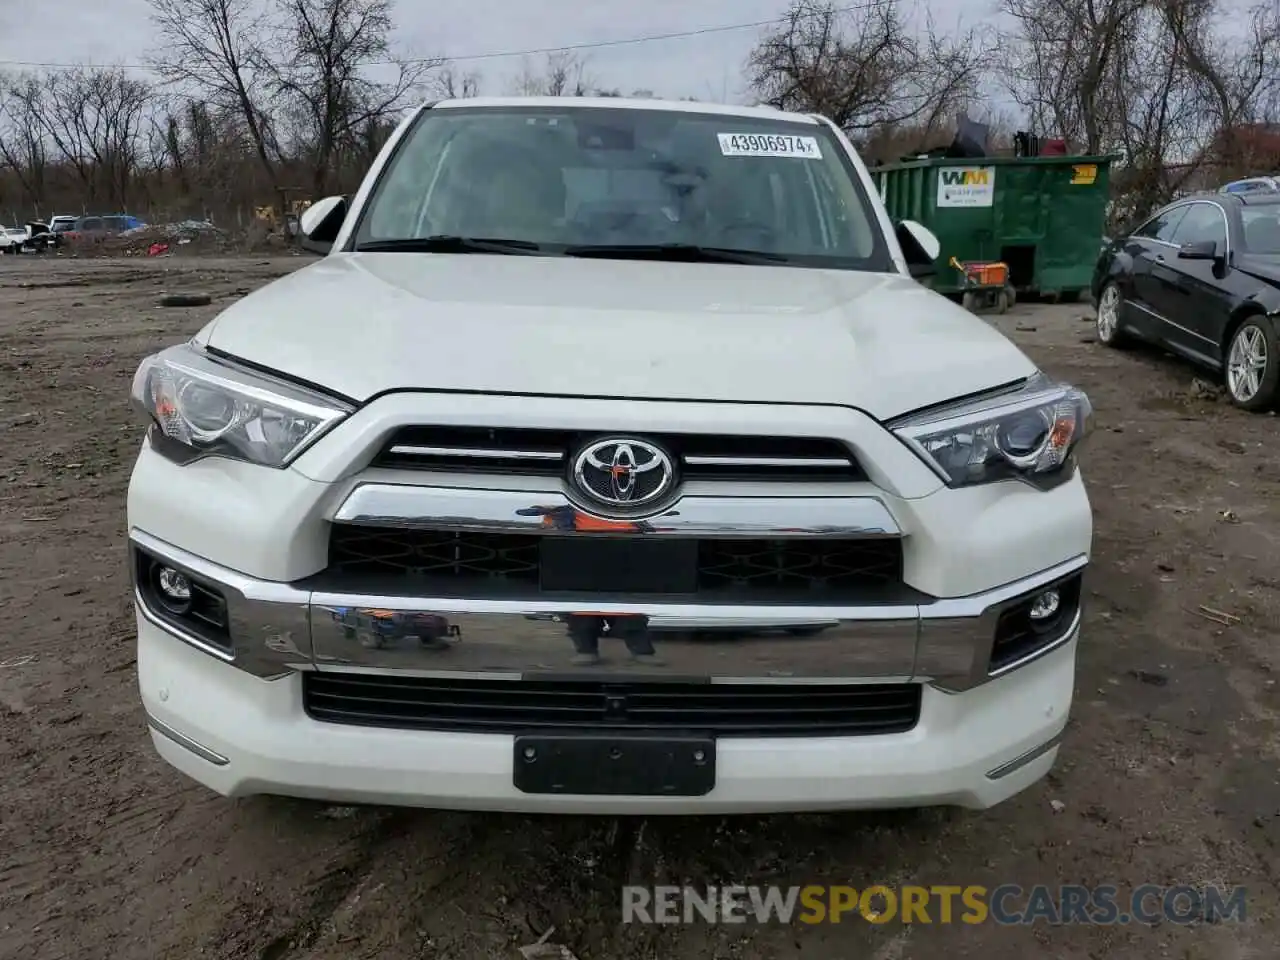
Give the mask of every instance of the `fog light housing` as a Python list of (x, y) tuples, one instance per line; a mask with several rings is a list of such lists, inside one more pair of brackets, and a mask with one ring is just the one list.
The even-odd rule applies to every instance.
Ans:
[(162, 623), (184, 635), (192, 635), (224, 652), (231, 653), (234, 649), (230, 634), (230, 618), (226, 599), (218, 585), (173, 564), (163, 557), (151, 554), (136, 545), (131, 546), (134, 585), (138, 600), (153, 622)]
[(1082, 573), (1076, 573), (1028, 593), (1006, 605), (998, 617), (989, 663), (989, 673), (994, 674), (1005, 670), (1064, 639), (1073, 625), (1080, 609)]
[(153, 583), (157, 597), (165, 607), (175, 614), (185, 614), (190, 611), (192, 602), (192, 585), (187, 575), (171, 567), (157, 563), (152, 566)]
[(1057, 589), (1050, 589), (1038, 595), (1033, 601), (1028, 613), (1030, 620), (1034, 623), (1039, 623), (1051, 619), (1057, 612), (1061, 604), (1061, 598)]

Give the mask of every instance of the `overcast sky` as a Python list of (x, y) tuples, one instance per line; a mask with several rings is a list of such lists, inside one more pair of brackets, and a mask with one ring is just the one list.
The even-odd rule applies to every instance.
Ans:
[[(507, 0), (397, 0), (398, 48), (407, 55), (469, 58), (475, 55), (623, 39), (770, 20), (786, 13), (786, 0)], [(0, 60), (106, 64), (138, 62), (155, 43), (147, 0), (70, 0), (63, 2), (0, 0)], [(661, 96), (737, 101), (746, 98), (741, 67), (762, 28), (753, 28), (583, 51), (590, 78), (601, 87), (623, 90), (649, 89)], [(458, 67), (483, 74), (483, 93), (506, 93), (521, 68), (521, 57), (459, 59)], [(953, 26), (958, 18), (986, 19), (993, 0), (939, 0), (931, 6), (941, 26)]]

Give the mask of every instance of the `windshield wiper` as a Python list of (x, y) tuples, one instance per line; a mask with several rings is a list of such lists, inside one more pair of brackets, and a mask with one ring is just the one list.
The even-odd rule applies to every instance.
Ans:
[(454, 235), (433, 235), (428, 237), (370, 241), (356, 245), (356, 252), (421, 252), (444, 253), (488, 253), (518, 255), (538, 252), (540, 248), (537, 243), (522, 240)]
[(563, 251), (566, 256), (596, 258), (653, 260), (659, 261), (750, 264), (784, 263), (788, 260), (784, 256), (755, 251), (680, 243), (665, 243), (641, 245), (572, 245)]

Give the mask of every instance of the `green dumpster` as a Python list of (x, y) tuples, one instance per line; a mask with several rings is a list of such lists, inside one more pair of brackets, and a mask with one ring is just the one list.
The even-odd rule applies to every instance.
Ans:
[(890, 215), (894, 220), (916, 220), (934, 232), (941, 245), (936, 275), (926, 281), (941, 294), (958, 294), (963, 288), (962, 276), (949, 264), (952, 256), (961, 261), (999, 260), (1008, 264), (1010, 281), (1018, 293), (1075, 297), (1088, 289), (1105, 225), (1105, 213), (1109, 195), (1110, 156), (1057, 156), (1049, 157), (988, 157), (972, 159), (931, 158), (881, 166), (871, 171)]

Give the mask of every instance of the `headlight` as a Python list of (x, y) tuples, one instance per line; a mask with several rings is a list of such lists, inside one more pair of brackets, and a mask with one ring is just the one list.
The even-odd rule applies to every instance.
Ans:
[(1010, 392), (905, 417), (887, 426), (909, 444), (952, 488), (1015, 478), (1041, 488), (1049, 488), (1070, 477), (1074, 451), (1087, 432), (1093, 411), (1086, 395), (1073, 387), (1053, 382), (1040, 373)]
[(223, 456), (274, 467), (284, 467), (352, 409), (347, 406), (313, 391), (254, 373), (208, 355), (191, 343), (175, 346), (142, 360), (132, 386), (132, 403), (151, 418), (166, 441), (156, 444), (182, 463), (208, 456)]

